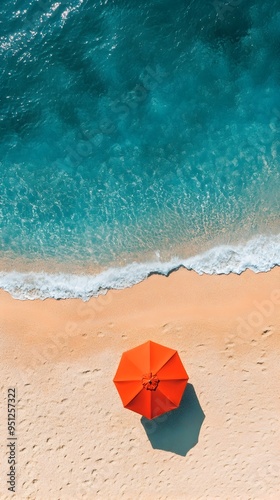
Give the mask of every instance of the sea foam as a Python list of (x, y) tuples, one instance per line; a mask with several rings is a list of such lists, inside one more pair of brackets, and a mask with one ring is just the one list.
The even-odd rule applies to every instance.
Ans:
[(121, 290), (136, 284), (153, 274), (168, 275), (181, 267), (194, 271), (200, 274), (239, 274), (248, 269), (257, 272), (266, 272), (276, 266), (280, 266), (280, 234), (271, 236), (258, 236), (244, 244), (234, 246), (224, 245), (215, 247), (203, 253), (184, 259), (176, 257), (167, 262), (155, 261), (140, 263), (135, 262), (123, 267), (112, 267), (96, 275), (56, 274), (41, 272), (30, 272), (26, 273), (14, 271), (10, 272), (0, 272), (0, 288), (8, 292), (15, 298), (23, 300), (28, 300), (52, 298), (56, 299), (77, 298), (87, 301), (93, 296), (104, 294), (111, 289)]

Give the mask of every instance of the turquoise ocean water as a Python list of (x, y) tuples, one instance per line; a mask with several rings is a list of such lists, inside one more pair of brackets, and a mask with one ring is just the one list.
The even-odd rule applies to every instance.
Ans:
[(280, 166), (280, 5), (278, 1), (258, 0), (193, 1), (189, 0), (60, 0), (2, 0), (0, 8), (0, 260), (0, 286), (18, 298), (77, 297), (88, 298), (111, 287), (122, 288), (138, 282), (153, 272), (167, 273), (181, 265), (201, 273), (239, 273), (248, 268), (264, 272), (280, 264)]

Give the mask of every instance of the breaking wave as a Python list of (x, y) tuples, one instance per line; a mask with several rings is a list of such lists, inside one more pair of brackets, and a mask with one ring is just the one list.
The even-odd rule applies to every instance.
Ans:
[(15, 298), (23, 300), (45, 299), (50, 298), (58, 299), (77, 298), (87, 301), (92, 297), (104, 294), (111, 289), (123, 289), (136, 284), (153, 274), (168, 275), (181, 267), (194, 271), (200, 274), (239, 274), (248, 269), (257, 272), (266, 272), (276, 266), (280, 266), (280, 234), (271, 236), (259, 236), (242, 245), (231, 246), (225, 245), (215, 247), (203, 253), (184, 259), (176, 257), (167, 262), (161, 262), (159, 258), (155, 261), (143, 263), (135, 262), (123, 267), (112, 267), (96, 275), (56, 274), (41, 272), (30, 272), (26, 273), (14, 271), (10, 272), (0, 272), (0, 288), (8, 292)]

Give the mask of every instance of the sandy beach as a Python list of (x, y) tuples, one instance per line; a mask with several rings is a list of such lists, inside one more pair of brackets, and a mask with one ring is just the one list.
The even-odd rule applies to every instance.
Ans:
[[(107, 295), (85, 302), (74, 300), (18, 301), (2, 290), (0, 294), (1, 397), (0, 425), (1, 445), (0, 451), (1, 475), (0, 497), (37, 500), (119, 499), (247, 499), (277, 500), (280, 496), (279, 355), (280, 351), (280, 267), (269, 272), (256, 274), (248, 270), (241, 275), (201, 276), (181, 268), (167, 277), (154, 275), (134, 287), (120, 291), (109, 291)], [(123, 407), (112, 381), (122, 353), (149, 339), (178, 350), (189, 376), (189, 382), (180, 408), (154, 421), (149, 421)], [(16, 496), (8, 491), (7, 476), (8, 470), (7, 389), (15, 387), (17, 392), (16, 453)]]

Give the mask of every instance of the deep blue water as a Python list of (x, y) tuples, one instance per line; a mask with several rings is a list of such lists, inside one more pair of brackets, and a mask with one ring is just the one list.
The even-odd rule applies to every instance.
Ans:
[(90, 263), (105, 268), (121, 262), (144, 261), (154, 255), (170, 259), (179, 253), (182, 258), (189, 256), (193, 248), (201, 252), (212, 245), (244, 242), (257, 235), (279, 232), (280, 186), (280, 2), (266, 0), (196, 1), (181, 0), (106, 0), (20, 1), (2, 0), (0, 8), (0, 119), (1, 134), (0, 153), (0, 222), (1, 226), (0, 257), (39, 259)]

